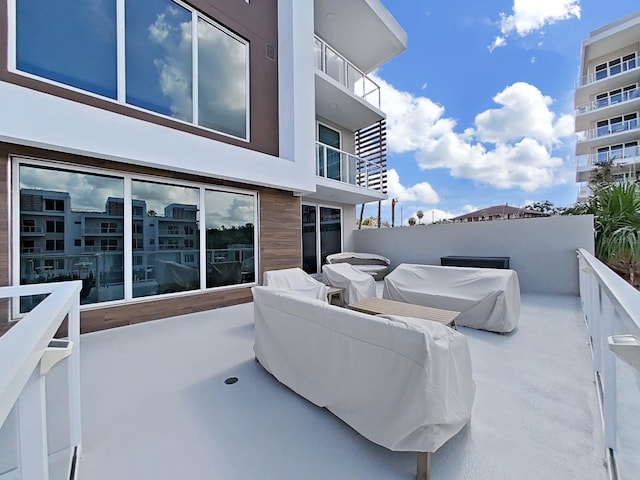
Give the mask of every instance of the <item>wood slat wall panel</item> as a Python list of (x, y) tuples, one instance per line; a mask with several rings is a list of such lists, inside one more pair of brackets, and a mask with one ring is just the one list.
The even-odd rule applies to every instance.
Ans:
[[(0, 228), (0, 284), (8, 285), (10, 281), (9, 264), (10, 260), (9, 187), (9, 155), (16, 155), (116, 170), (120, 172), (129, 172), (214, 185), (235, 187), (258, 192), (259, 216), (259, 257), (260, 273), (256, 280), (260, 281), (265, 270), (295, 267), (301, 267), (301, 199), (288, 192), (197, 176), (178, 173), (44, 150), (0, 143), (0, 224), (6, 228)], [(223, 290), (102, 308), (81, 311), (81, 332), (85, 333), (238, 304), (252, 301), (250, 287), (241, 286)], [(64, 325), (59, 334), (64, 334)]]

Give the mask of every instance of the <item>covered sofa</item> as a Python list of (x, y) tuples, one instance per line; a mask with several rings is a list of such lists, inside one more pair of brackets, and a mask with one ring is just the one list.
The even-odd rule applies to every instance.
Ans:
[(510, 269), (499, 269), (402, 264), (397, 267), (384, 279), (383, 298), (415, 304), (462, 312), (456, 319), (457, 325), (503, 333), (511, 332), (518, 324), (520, 312), (520, 291), (517, 273)]
[(263, 287), (253, 287), (255, 330), (254, 352), (259, 363), (279, 381), (314, 404), (326, 408), (370, 441), (395, 451), (434, 452), (469, 422), (475, 393), (470, 354), (465, 336), (439, 323), (398, 316), (374, 316), (335, 306), (294, 291)]
[(368, 298), (376, 297), (376, 286), (375, 281), (372, 276), (359, 270), (347, 263), (339, 263), (337, 264), (329, 264), (323, 265), (322, 270), (323, 280), (325, 284), (344, 289), (344, 299), (347, 304), (359, 301)]
[(390, 260), (384, 256), (368, 253), (345, 252), (328, 255), (326, 258), (327, 264), (348, 263), (357, 269), (372, 276), (376, 280), (381, 280), (390, 272)]

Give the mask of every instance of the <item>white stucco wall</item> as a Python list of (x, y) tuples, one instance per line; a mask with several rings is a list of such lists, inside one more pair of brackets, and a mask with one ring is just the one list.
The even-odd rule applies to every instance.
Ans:
[(392, 268), (402, 263), (415, 263), (440, 265), (440, 257), (452, 255), (463, 256), (510, 256), (510, 267), (517, 271), (522, 292), (531, 292), (567, 294), (577, 295), (579, 290), (576, 248), (583, 248), (594, 253), (593, 216), (556, 216), (548, 218), (433, 225), (394, 228), (357, 230), (353, 232), (353, 246), (355, 251), (382, 254), (390, 259)]

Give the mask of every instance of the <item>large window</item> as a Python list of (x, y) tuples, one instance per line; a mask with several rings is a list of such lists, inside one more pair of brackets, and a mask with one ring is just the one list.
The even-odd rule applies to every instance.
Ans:
[(326, 264), (326, 258), (328, 255), (341, 252), (342, 246), (342, 233), (341, 224), (342, 212), (340, 208), (335, 208), (311, 205), (302, 205), (303, 255), (303, 268), (308, 273), (320, 273), (322, 265)]
[[(257, 196), (254, 192), (224, 190), (205, 185), (171, 183), (143, 177), (96, 170), (52, 168), (40, 162), (16, 159), (15, 179), (20, 188), (15, 194), (16, 203), (14, 237), (20, 246), (15, 281), (24, 284), (73, 280), (82, 280), (81, 304), (116, 301), (254, 282), (256, 267), (256, 240)], [(23, 300), (22, 311), (30, 310), (39, 299)], [(129, 229), (125, 225), (125, 215), (130, 215)], [(200, 246), (206, 239), (206, 249)], [(206, 233), (199, 227), (205, 224)]]
[[(239, 138), (248, 139), (249, 111), (248, 104), (249, 46), (247, 42), (186, 5), (172, 0), (95, 0), (83, 2), (64, 0), (47, 2), (35, 0), (13, 0), (16, 5), (15, 66), (17, 70), (166, 116)], [(123, 25), (117, 13), (117, 4), (124, 5)]]
[[(144, 202), (146, 213), (143, 218), (143, 230), (157, 241), (146, 249), (142, 257), (142, 264), (133, 269), (133, 297), (138, 297), (159, 294), (200, 289), (199, 242), (198, 216), (199, 212), (199, 189), (145, 181), (133, 180), (132, 185), (132, 202), (137, 204)], [(191, 235), (181, 234), (184, 226), (190, 226)]]
[[(122, 234), (110, 234), (106, 240), (99, 229), (85, 228), (95, 218), (109, 218), (108, 225), (122, 225), (123, 215), (110, 215), (105, 212), (110, 199), (123, 197), (124, 179), (76, 171), (56, 170), (39, 166), (21, 165), (19, 169), (20, 201), (19, 221), (23, 225), (42, 225), (46, 228), (21, 229), (19, 233), (22, 248), (19, 263), (20, 284), (81, 280), (83, 284), (80, 297), (82, 304), (124, 299)], [(21, 308), (28, 310), (35, 299), (25, 298)], [(84, 247), (72, 239), (84, 237)], [(63, 212), (64, 216), (52, 216), (51, 212)]]
[(254, 196), (245, 194), (213, 190), (206, 190), (205, 194), (206, 210), (206, 257), (207, 273), (206, 277), (207, 287), (235, 284), (255, 281), (255, 230), (254, 225), (256, 213)]

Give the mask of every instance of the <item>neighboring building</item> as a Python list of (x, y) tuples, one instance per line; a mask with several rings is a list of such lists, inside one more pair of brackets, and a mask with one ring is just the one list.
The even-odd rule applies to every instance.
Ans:
[(519, 208), (506, 205), (498, 205), (496, 206), (492, 206), (450, 219), (450, 222), (460, 223), (467, 222), (489, 221), (528, 218), (548, 217), (550, 214), (527, 209), (525, 208)]
[(380, 88), (366, 75), (406, 49), (406, 34), (379, 0), (286, 0), (240, 1), (106, 0), (102, 2), (35, 2), (10, 0), (0, 3), (0, 99), (0, 144), (5, 228), (0, 230), (1, 285), (82, 279), (82, 329), (88, 331), (249, 301), (251, 289), (265, 270), (300, 266), (311, 273), (319, 272), (326, 255), (351, 248), (357, 205), (386, 199), (386, 116), (380, 109)]
[(578, 201), (583, 200), (590, 194), (589, 183), (598, 164), (611, 163), (613, 180), (623, 180), (636, 177), (640, 170), (640, 120), (640, 65), (638, 56), (640, 47), (640, 11), (591, 32), (589, 38), (583, 41), (582, 46), (580, 73), (575, 94), (575, 129), (578, 136), (576, 144), (576, 155), (578, 159), (576, 181), (580, 183)]

